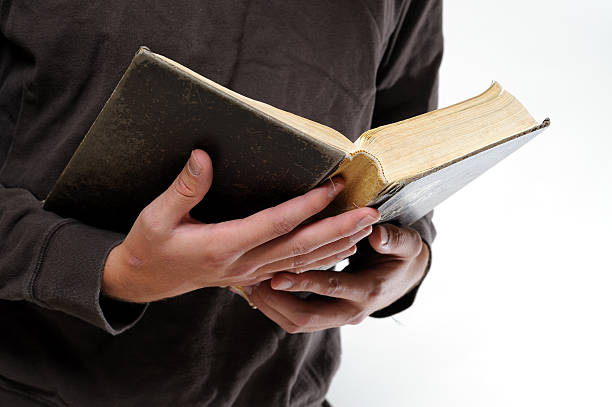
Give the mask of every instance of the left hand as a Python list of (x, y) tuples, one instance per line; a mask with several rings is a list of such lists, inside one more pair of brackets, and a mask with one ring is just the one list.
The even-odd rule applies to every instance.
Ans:
[[(372, 255), (357, 264), (348, 266), (343, 272), (329, 271), (309, 271), (299, 274), (283, 272), (277, 274), (271, 279), (254, 286), (244, 287), (253, 304), (267, 316), (289, 333), (310, 332), (362, 322), (368, 315), (393, 303), (417, 285), (424, 276), (430, 255), (427, 245), (423, 243), (418, 232), (410, 228), (402, 228), (389, 224), (375, 226), (368, 240), (374, 251)], [(322, 295), (303, 299), (297, 297), (290, 292), (309, 292)]]

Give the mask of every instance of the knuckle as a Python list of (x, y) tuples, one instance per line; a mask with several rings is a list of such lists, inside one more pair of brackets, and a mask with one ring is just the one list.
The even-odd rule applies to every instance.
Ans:
[(399, 249), (408, 256), (413, 257), (418, 255), (422, 249), (423, 244), (420, 235), (416, 230), (410, 229), (402, 229), (394, 227), (389, 229), (389, 241), (391, 246)]
[(304, 205), (304, 209), (307, 213), (314, 214), (318, 213), (326, 207), (328, 203), (327, 194), (317, 190), (314, 190), (301, 197), (302, 201)]
[(312, 280), (305, 278), (300, 278), (304, 276), (296, 275), (294, 278), (295, 282), (294, 283), (294, 287), (299, 289), (303, 291), (312, 291), (313, 289), (313, 284)]
[(272, 223), (273, 232), (277, 235), (284, 235), (292, 231), (296, 226), (295, 222), (290, 219), (286, 217), (282, 217), (281, 219), (277, 221)]
[(327, 202), (323, 200), (318, 199), (310, 202), (306, 210), (311, 214), (315, 214), (319, 212), (324, 209), (327, 203)]
[(328, 279), (328, 284), (327, 291), (329, 295), (333, 296), (339, 294), (342, 290), (342, 286), (338, 278), (334, 277), (332, 277)]
[(192, 198), (197, 196), (197, 192), (194, 181), (189, 174), (185, 171), (183, 171), (176, 180), (173, 184), (173, 188), (178, 195), (187, 198)]
[(402, 247), (405, 245), (406, 239), (405, 234), (401, 232), (400, 228), (395, 227), (391, 227), (393, 228), (388, 228), (389, 236), (389, 244), (393, 247)]
[(220, 265), (226, 263), (229, 259), (229, 257), (223, 252), (219, 250), (212, 253), (211, 254), (209, 260), (213, 265)]
[(162, 218), (156, 212), (151, 206), (147, 206), (140, 213), (138, 218), (140, 223), (148, 236), (158, 236), (164, 234), (166, 231), (166, 226)]
[(352, 221), (347, 221), (349, 222), (343, 222), (343, 224), (337, 226), (336, 231), (337, 234), (343, 236), (349, 236), (356, 232), (355, 231), (355, 230), (357, 226), (356, 222)]
[(304, 256), (296, 256), (291, 258), (291, 268), (298, 268), (298, 269), (305, 265), (305, 260)]
[(383, 295), (384, 287), (383, 280), (379, 279), (373, 279), (371, 282), (366, 295), (366, 302), (370, 303), (374, 303)]
[(142, 209), (142, 210), (139, 215), (138, 218), (141, 224), (147, 226), (153, 222), (158, 217), (155, 215), (151, 205), (150, 205)]
[(312, 324), (314, 318), (314, 314), (306, 313), (302, 312), (304, 313), (298, 313), (295, 317), (293, 322), (298, 328), (302, 329), (306, 328)]
[(293, 239), (291, 245), (291, 255), (294, 256), (293, 262), (297, 262), (296, 257), (307, 253), (308, 252), (308, 248), (304, 242), (298, 239)]

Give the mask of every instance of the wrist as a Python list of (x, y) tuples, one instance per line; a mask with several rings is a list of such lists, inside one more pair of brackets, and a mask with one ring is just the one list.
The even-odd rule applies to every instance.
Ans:
[(126, 285), (125, 280), (127, 264), (123, 251), (123, 243), (122, 243), (112, 249), (107, 257), (105, 265), (103, 270), (101, 291), (104, 296), (126, 301), (131, 301), (125, 290)]

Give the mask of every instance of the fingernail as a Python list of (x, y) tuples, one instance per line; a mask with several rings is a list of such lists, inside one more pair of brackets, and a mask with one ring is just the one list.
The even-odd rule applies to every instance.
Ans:
[(361, 229), (365, 227), (373, 224), (378, 221), (378, 218), (375, 218), (371, 216), (368, 215), (364, 217), (358, 222), (357, 227), (359, 229)]
[(333, 178), (329, 180), (330, 183), (328, 191), (328, 197), (331, 198), (337, 195), (340, 191), (342, 187), (342, 185), (338, 183), (334, 182)]
[(193, 152), (192, 152), (189, 160), (187, 164), (188, 170), (193, 176), (199, 176), (201, 172), (201, 166), (197, 160)]
[(379, 228), (381, 232), (381, 246), (386, 246), (388, 243), (388, 233), (385, 227), (381, 226)]
[(285, 277), (281, 278), (279, 283), (275, 284), (275, 287), (272, 287), (276, 290), (284, 290), (289, 288), (293, 286), (294, 283), (288, 278)]

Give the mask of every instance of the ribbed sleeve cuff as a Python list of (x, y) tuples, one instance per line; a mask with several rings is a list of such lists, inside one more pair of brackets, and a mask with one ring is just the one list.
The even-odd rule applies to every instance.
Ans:
[(122, 241), (124, 235), (91, 227), (70, 219), (65, 219), (54, 225), (47, 234), (37, 263), (28, 287), (28, 293), (32, 301), (43, 307), (60, 311), (81, 319), (102, 329), (111, 334), (116, 335), (135, 325), (145, 312), (147, 304), (127, 303), (101, 296), (102, 275), (106, 259), (111, 249)]

